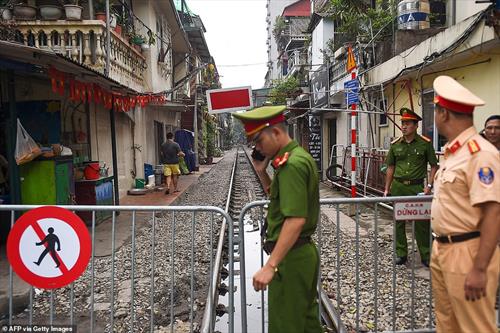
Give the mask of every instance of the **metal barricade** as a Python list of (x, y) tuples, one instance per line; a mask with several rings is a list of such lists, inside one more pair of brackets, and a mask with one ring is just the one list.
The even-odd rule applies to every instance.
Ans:
[[(7, 319), (9, 325), (15, 324), (34, 325), (42, 324), (77, 325), (82, 332), (104, 331), (109, 332), (152, 332), (197, 331), (201, 313), (200, 309), (213, 293), (212, 273), (214, 268), (217, 226), (222, 229), (227, 227), (229, 248), (233, 248), (233, 223), (229, 215), (221, 208), (210, 206), (58, 206), (76, 212), (91, 212), (92, 223), (88, 226), (92, 241), (92, 255), (86, 270), (80, 278), (68, 286), (52, 290), (41, 290), (31, 287), (27, 313), (19, 315), (14, 314), (13, 293), (13, 270), (9, 265), (9, 307)], [(110, 255), (101, 257), (96, 256), (96, 214), (100, 212), (111, 212)], [(19, 214), (41, 206), (25, 205), (0, 205), (0, 211), (9, 211), (11, 228)], [(117, 219), (122, 223), (129, 222), (130, 242), (125, 241), (122, 247), (116, 249)], [(228, 332), (234, 332), (233, 294), (229, 294), (228, 318)], [(233, 251), (228, 251), (229, 291), (234, 289)], [(203, 244), (197, 243), (195, 235), (201, 229), (206, 231)], [(175, 320), (180, 318), (185, 318), (183, 324)], [(205, 281), (195, 276), (207, 276)], [(137, 225), (143, 223), (142, 229)]]
[[(321, 281), (318, 281), (318, 290), (324, 290), (319, 299), (325, 298), (325, 293), (334, 305), (337, 332), (356, 331), (412, 331), (423, 332), (434, 331), (433, 304), (429, 269), (423, 267), (417, 260), (415, 234), (415, 223), (430, 223), (430, 221), (407, 221), (408, 247), (408, 264), (400, 266), (395, 265), (395, 225), (392, 213), (379, 207), (383, 203), (407, 202), (418, 203), (431, 201), (432, 196), (412, 196), (408, 197), (342, 198), (320, 199), (321, 211), (316, 233), (313, 237), (320, 251), (320, 273)], [(245, 284), (255, 272), (246, 272), (245, 265), (241, 263), (240, 272), (241, 305), (242, 311), (242, 332), (260, 330), (264, 332), (266, 320), (264, 292), (261, 293), (260, 322), (255, 322), (256, 311), (247, 307), (247, 294), (255, 292), (251, 286)], [(270, 201), (255, 201), (244, 207), (239, 218), (239, 228), (244, 231), (244, 219), (256, 208), (260, 208), (259, 220), (262, 226), (264, 219), (263, 209)], [(245, 250), (245, 238), (248, 234), (241, 231), (239, 247), (241, 262), (246, 263)], [(355, 205), (355, 216), (349, 217), (349, 205)], [(261, 253), (261, 266), (264, 262), (265, 255)], [(247, 315), (253, 319), (248, 327)], [(255, 295), (250, 295), (251, 303), (255, 300)], [(429, 246), (433, 240), (429, 233)]]

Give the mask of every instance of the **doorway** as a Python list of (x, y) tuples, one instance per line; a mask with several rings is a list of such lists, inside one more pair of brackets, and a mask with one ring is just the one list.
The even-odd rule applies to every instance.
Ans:
[(156, 164), (160, 164), (161, 160), (161, 147), (162, 145), (165, 141), (165, 136), (163, 123), (158, 122), (154, 120), (155, 137), (156, 135), (155, 142), (155, 152)]

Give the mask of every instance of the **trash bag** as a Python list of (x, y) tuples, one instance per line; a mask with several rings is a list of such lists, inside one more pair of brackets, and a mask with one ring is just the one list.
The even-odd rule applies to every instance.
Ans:
[(22, 125), (19, 119), (17, 119), (17, 133), (15, 155), (16, 163), (19, 165), (24, 164), (29, 162), (38, 156), (42, 154), (41, 148), (37, 145), (33, 139), (27, 132)]
[(183, 157), (179, 157), (179, 166), (182, 174), (185, 175), (189, 174), (190, 172)]

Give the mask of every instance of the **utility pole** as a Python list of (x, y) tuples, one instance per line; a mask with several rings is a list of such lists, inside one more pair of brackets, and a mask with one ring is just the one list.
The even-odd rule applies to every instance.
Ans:
[(94, 19), (94, 11), (93, 0), (88, 0), (89, 11), (89, 15), (90, 19)]
[(194, 108), (193, 127), (194, 135), (194, 144), (195, 164), (195, 169), (197, 172), (199, 167), (198, 160), (198, 119), (197, 121), (198, 113), (198, 85), (195, 85), (195, 89)]
[(105, 72), (105, 76), (109, 77), (110, 71), (110, 51), (111, 47), (110, 34), (110, 5), (109, 0), (106, 0), (106, 61)]

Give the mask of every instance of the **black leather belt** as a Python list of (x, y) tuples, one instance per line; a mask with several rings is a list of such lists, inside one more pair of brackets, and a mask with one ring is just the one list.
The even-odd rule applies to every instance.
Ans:
[(424, 183), (424, 179), (422, 179), (406, 180), (399, 178), (395, 178), (393, 179), (399, 182), (405, 185), (423, 185)]
[(475, 238), (480, 237), (480, 232), (478, 231), (473, 231), (475, 232), (464, 233), (466, 234), (455, 235), (441, 236), (437, 235), (434, 233), (432, 233), (434, 239), (440, 243), (457, 243), (469, 240)]
[[(295, 249), (300, 247), (311, 242), (311, 237), (301, 237), (303, 238), (298, 238), (296, 242), (294, 244), (291, 249)], [(270, 255), (274, 248), (277, 242), (275, 241), (265, 241), (263, 245), (263, 250), (269, 255)]]

